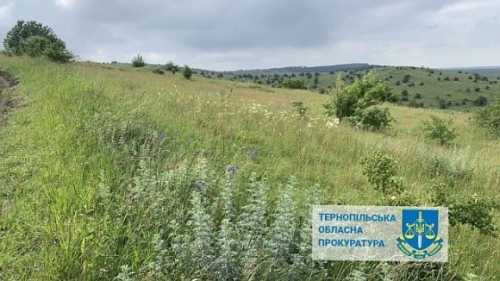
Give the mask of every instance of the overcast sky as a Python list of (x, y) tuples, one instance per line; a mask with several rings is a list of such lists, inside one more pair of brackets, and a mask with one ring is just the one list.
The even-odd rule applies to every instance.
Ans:
[(108, 62), (113, 60), (129, 61), (134, 54), (141, 53), (149, 63), (165, 63), (171, 60), (177, 63), (218, 70), (224, 70), (299, 65), (319, 65), (364, 62), (375, 64), (428, 66), (437, 67), (500, 65), (500, 0), (474, 0), (466, 1), (434, 0), (248, 0), (0, 0), (0, 35), (2, 39), (17, 20), (37, 20), (50, 26), (67, 44), (68, 48), (82, 59)]

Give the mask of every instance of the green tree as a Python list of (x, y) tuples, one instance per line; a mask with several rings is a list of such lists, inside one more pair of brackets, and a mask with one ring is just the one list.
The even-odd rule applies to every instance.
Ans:
[(355, 82), (348, 86), (337, 89), (336, 94), (329, 103), (324, 106), (327, 108), (327, 114), (331, 115), (335, 114), (337, 118), (342, 119), (348, 117), (350, 117), (361, 110), (363, 110), (373, 105), (386, 101), (392, 101), (394, 98), (388, 87), (383, 83), (376, 80), (373, 74), (369, 73), (362, 78), (355, 81)]
[(168, 62), (165, 66), (165, 70), (168, 71), (169, 71), (173, 74), (174, 74), (179, 71), (179, 66), (178, 66), (172, 62)]
[(38, 57), (44, 55), (45, 50), (49, 47), (51, 43), (50, 42), (46, 37), (40, 36), (36, 35), (38, 36), (32, 36), (28, 38), (22, 42), (22, 47), (23, 53), (31, 57)]
[(9, 53), (15, 55), (28, 55), (34, 57), (45, 56), (54, 61), (61, 62), (69, 62), (74, 56), (67, 50), (64, 42), (56, 36), (52, 29), (42, 24), (35, 21), (18, 21), (16, 25), (8, 32), (3, 42), (5, 50)]
[(144, 67), (146, 64), (143, 58), (139, 53), (137, 56), (136, 56), (132, 59), (132, 63), (133, 67)]
[(431, 121), (425, 121), (423, 125), (425, 125), (423, 129), (426, 137), (433, 140), (438, 140), (441, 145), (449, 145), (457, 136), (454, 128), (451, 127), (451, 120), (447, 121), (435, 116), (431, 116)]
[(183, 74), (184, 78), (189, 79), (187, 80), (191, 79), (193, 72), (191, 68), (187, 65), (185, 65), (183, 69)]

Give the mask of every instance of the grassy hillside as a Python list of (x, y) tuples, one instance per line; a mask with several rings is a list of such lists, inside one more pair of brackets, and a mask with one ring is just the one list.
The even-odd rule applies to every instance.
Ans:
[[(495, 69), (490, 69), (486, 72), (473, 69), (459, 70), (444, 70), (415, 67), (374, 67), (371, 71), (380, 79), (386, 82), (388, 86), (392, 88), (394, 93), (401, 96), (399, 104), (414, 107), (429, 107), (445, 109), (466, 110), (476, 109), (494, 101), (500, 97), (500, 72)], [(235, 73), (224, 74), (224, 78), (228, 79), (253, 82), (282, 88), (282, 82), (290, 79), (304, 81), (304, 87), (325, 94), (335, 87), (337, 76), (342, 77), (344, 83), (349, 84), (369, 70), (354, 69), (330, 72), (326, 71), (309, 73), (305, 71), (292, 73), (274, 72), (250, 73), (245, 74)], [(209, 77), (217, 77), (216, 73)]]
[[(470, 72), (458, 70), (435, 70), (418, 68), (402, 67), (387, 67), (375, 71), (380, 79), (385, 80), (394, 90), (394, 92), (401, 95), (406, 89), (408, 99), (401, 102), (406, 105), (413, 101), (424, 104), (424, 106), (461, 109), (474, 107), (480, 105), (473, 102), (483, 95), (490, 103), (500, 97), (500, 76), (485, 76), (481, 75), (477, 76)], [(421, 98), (417, 95), (420, 94)]]
[[(474, 127), (468, 113), (387, 105), (396, 120), (394, 127), (383, 134), (357, 130), (345, 125), (337, 125), (324, 117), (322, 105), (329, 97), (311, 92), (271, 88), (260, 85), (202, 78), (196, 74), (190, 82), (179, 75), (156, 75), (147, 70), (121, 69), (95, 64), (58, 65), (46, 61), (0, 56), (0, 67), (18, 76), (20, 83), (14, 92), (22, 101), (0, 131), (0, 280), (111, 280), (117, 276), (140, 275), (151, 281), (158, 272), (156, 265), (162, 265), (172, 280), (193, 280), (200, 271), (183, 268), (183, 255), (171, 254), (184, 248), (176, 248), (197, 224), (193, 217), (204, 217), (204, 212), (191, 214), (201, 200), (192, 194), (202, 194), (215, 227), (222, 227), (226, 207), (225, 170), (237, 171), (231, 191), (236, 214), (244, 214), (256, 191), (262, 188), (254, 179), (267, 179), (264, 213), (273, 214), (281, 192), (293, 190), (291, 202), (303, 207), (310, 193), (320, 193), (320, 203), (382, 205), (390, 204), (435, 205), (432, 199), (434, 185), (441, 184), (449, 195), (462, 202), (484, 198), (499, 201), (500, 171), (500, 143)], [(450, 227), (450, 253), (448, 265), (400, 264), (383, 265), (402, 276), (399, 280), (458, 280), (474, 274), (485, 280), (499, 280), (500, 240), (462, 223)], [(372, 187), (362, 172), (361, 159), (378, 149), (397, 160), (397, 171), (410, 198), (389, 198)], [(452, 119), (458, 135), (455, 147), (443, 147), (425, 140), (421, 129), (423, 121), (432, 115)], [(342, 280), (356, 268), (376, 272), (379, 263), (332, 263), (324, 267), (331, 280)], [(292, 103), (300, 100), (309, 108), (304, 119), (295, 113)], [(270, 214), (261, 224), (262, 229), (276, 220)], [(493, 213), (495, 225), (500, 222), (500, 212)], [(199, 268), (204, 262), (190, 263), (189, 268)], [(293, 174), (297, 183), (286, 183)]]

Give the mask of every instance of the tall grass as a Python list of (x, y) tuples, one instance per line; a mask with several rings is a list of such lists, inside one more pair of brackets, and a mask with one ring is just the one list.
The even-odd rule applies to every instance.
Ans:
[[(452, 113), (459, 135), (454, 148), (444, 148), (424, 141), (419, 123), (432, 114), (447, 115), (451, 114), (424, 109), (390, 108), (397, 121), (392, 131), (382, 134), (360, 131), (341, 125), (333, 125), (321, 115), (322, 97), (307, 92), (261, 89), (238, 83), (205, 80), (195, 76), (192, 82), (173, 75), (156, 76), (141, 70), (123, 70), (93, 65), (59, 65), (40, 60), (0, 57), (1, 66), (19, 77), (21, 82), (16, 91), (24, 102), (9, 119), (8, 125), (0, 129), (0, 207), (0, 280), (80, 280), (145, 279), (160, 276), (172, 280), (213, 279), (234, 276), (271, 280), (293, 278), (300, 280), (343, 279), (349, 276), (371, 280), (397, 272), (396, 280), (416, 280), (417, 276), (431, 280), (447, 280), (473, 273), (487, 280), (500, 277), (500, 241), (461, 224), (450, 228), (450, 264), (443, 267), (428, 265), (363, 263), (314, 263), (306, 258), (307, 244), (295, 244), (295, 239), (272, 235), (284, 225), (280, 218), (289, 216), (296, 227), (295, 233), (307, 233), (306, 207), (312, 191), (321, 191), (323, 204), (380, 204), (385, 196), (371, 187), (362, 172), (361, 159), (375, 149), (387, 151), (399, 162), (399, 173), (420, 204), (430, 206), (430, 187), (437, 181), (449, 184), (449, 192), (466, 197), (473, 193), (497, 200), (500, 181), (500, 143), (470, 126), (465, 113)], [(238, 235), (236, 227), (265, 238), (261, 245), (250, 251), (233, 248), (250, 238)], [(295, 115), (291, 103), (301, 101), (312, 110), (305, 118)], [(229, 186), (224, 170), (237, 171)], [(294, 246), (298, 251), (283, 253), (284, 244)], [(199, 256), (191, 255), (197, 248), (208, 250)], [(255, 222), (259, 227), (241, 224), (244, 217), (246, 222)], [(298, 183), (288, 184), (291, 175), (295, 175)], [(493, 214), (498, 225), (499, 212)], [(194, 233), (203, 233), (203, 237), (193, 237)]]

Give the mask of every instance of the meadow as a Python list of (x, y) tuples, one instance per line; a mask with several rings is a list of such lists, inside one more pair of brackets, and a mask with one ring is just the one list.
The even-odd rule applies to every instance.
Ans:
[[(331, 97), (304, 90), (290, 90), (249, 83), (204, 78), (197, 75), (188, 81), (179, 74), (154, 74), (148, 70), (89, 63), (56, 64), (40, 59), (0, 56), (0, 68), (14, 75), (20, 80), (13, 93), (20, 102), (8, 114), (8, 121), (0, 130), (0, 280), (155, 280), (157, 274), (166, 280), (211, 280), (210, 271), (233, 275), (227, 267), (203, 268), (203, 263), (211, 263), (210, 255), (190, 259), (197, 262), (191, 271), (187, 269), (175, 247), (179, 237), (189, 237), (189, 227), (202, 229), (207, 225), (222, 230), (213, 238), (217, 246), (229, 219), (226, 212), (232, 210), (244, 217), (250, 206), (259, 206), (257, 198), (264, 199), (262, 214), (277, 212), (286, 213), (285, 207), (291, 204), (297, 207), (296, 213), (304, 214), (310, 194), (316, 194), (317, 202), (325, 204), (384, 205), (394, 202), (434, 207), (433, 189), (438, 183), (445, 187), (444, 192), (459, 201), (473, 201), (482, 197), (499, 203), (500, 169), (500, 141), (475, 126), (468, 112), (427, 108), (412, 108), (386, 104), (395, 120), (392, 128), (379, 132), (360, 130), (325, 117), (323, 105)], [(359, 280), (386, 280), (379, 273), (380, 268), (399, 274), (394, 280), (500, 280), (500, 239), (466, 224), (458, 223), (450, 227), (450, 252), (448, 265), (329, 262), (325, 265), (303, 262), (318, 272), (300, 280), (344, 280), (363, 273)], [(391, 198), (373, 188), (363, 174), (361, 160), (374, 151), (381, 151), (395, 159), (407, 197)], [(431, 116), (451, 119), (458, 135), (454, 145), (447, 147), (425, 139), (421, 124)], [(294, 280), (274, 270), (273, 264), (246, 275), (248, 280), (258, 280), (263, 270), (267, 280)], [(271, 215), (260, 222), (272, 229), (279, 227), (278, 220)], [(305, 115), (297, 114), (292, 102), (302, 102), (307, 109)], [(499, 226), (500, 211), (493, 210), (494, 225)], [(222, 243), (217, 250), (220, 257), (226, 248)], [(212, 235), (207, 231), (205, 239), (192, 238), (200, 243)], [(229, 193), (234, 206), (227, 206)], [(444, 163), (436, 173), (435, 163)], [(206, 211), (196, 211), (203, 204)], [(226, 183), (229, 173), (232, 184)]]

